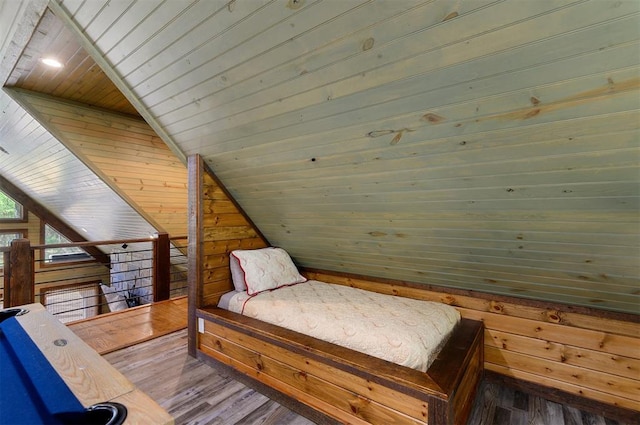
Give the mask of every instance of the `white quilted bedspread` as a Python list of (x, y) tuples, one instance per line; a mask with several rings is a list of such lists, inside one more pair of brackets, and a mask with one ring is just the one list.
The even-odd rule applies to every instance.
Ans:
[(229, 310), (355, 350), (417, 370), (426, 371), (460, 318), (458, 310), (445, 304), (380, 294), (344, 286), (311, 280), (305, 283), (280, 288), (250, 297), (244, 291), (230, 299)]

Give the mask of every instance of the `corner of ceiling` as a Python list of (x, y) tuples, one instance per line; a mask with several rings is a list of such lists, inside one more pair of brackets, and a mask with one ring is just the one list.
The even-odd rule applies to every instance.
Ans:
[(140, 99), (136, 95), (122, 78), (117, 71), (102, 54), (84, 32), (73, 19), (65, 8), (56, 1), (52, 0), (49, 4), (49, 7), (53, 12), (64, 24), (67, 28), (75, 34), (81, 45), (107, 76), (133, 106), (148, 124), (164, 142), (182, 163), (186, 166), (187, 162), (187, 158), (185, 154), (172, 138), (164, 129)]
[(21, 2), (12, 2), (11, 5), (17, 7), (12, 14), (10, 10), (3, 9), (3, 13), (7, 16), (13, 15), (12, 24), (5, 30), (0, 30), (0, 40), (2, 40), (0, 47), (0, 81), (3, 86), (9, 77), (23, 50), (31, 38), (33, 33), (46, 9), (49, 2), (48, 0), (28, 0)]

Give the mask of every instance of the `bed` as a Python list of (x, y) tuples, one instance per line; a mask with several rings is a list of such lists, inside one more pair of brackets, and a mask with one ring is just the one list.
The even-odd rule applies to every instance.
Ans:
[(251, 296), (245, 291), (234, 291), (222, 296), (219, 307), (298, 332), (404, 366), (425, 372), (428, 368), (460, 320), (460, 315), (455, 308), (441, 303), (429, 302), (385, 295), (344, 286), (311, 280), (297, 284), (280, 287)]
[(202, 356), (292, 399), (294, 408), (299, 404), (321, 415), (312, 417), (317, 423), (444, 424), (465, 424), (483, 371), (482, 346), (482, 323), (461, 318), (455, 308), (443, 304), (385, 295), (344, 286), (309, 280), (300, 274), (286, 252), (278, 248), (266, 248), (261, 250), (235, 251), (231, 254), (230, 263), (235, 290), (222, 297), (218, 306), (198, 310), (198, 347)]

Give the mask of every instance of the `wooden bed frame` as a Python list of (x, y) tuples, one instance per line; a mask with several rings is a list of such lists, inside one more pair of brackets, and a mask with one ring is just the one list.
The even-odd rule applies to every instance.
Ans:
[[(243, 381), (255, 384), (258, 389), (271, 388), (284, 397), (276, 398), (279, 402), (319, 423), (378, 424), (466, 424), (483, 371), (483, 323), (463, 318), (447, 343), (426, 373), (404, 367), (277, 326), (215, 307), (196, 309), (197, 325), (197, 357), (244, 377)], [(309, 412), (316, 412), (311, 418)]]
[(463, 319), (426, 373), (401, 366), (277, 326), (215, 307), (221, 295), (233, 289), (229, 268), (229, 253), (235, 249), (252, 249), (270, 246), (267, 240), (231, 196), (199, 155), (191, 155), (189, 162), (189, 354), (228, 372), (273, 399), (319, 424), (426, 424), (435, 425), (466, 424), (484, 368), (484, 331), (482, 322)]

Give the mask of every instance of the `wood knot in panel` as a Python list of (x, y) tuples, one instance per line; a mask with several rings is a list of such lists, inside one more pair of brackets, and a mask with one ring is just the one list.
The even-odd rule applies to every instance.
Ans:
[(444, 17), (443, 22), (447, 21), (456, 17), (460, 15), (459, 14), (457, 11), (453, 11)]
[(395, 130), (375, 130), (368, 133), (367, 134), (368, 137), (373, 138), (395, 133)]
[(403, 133), (402, 131), (401, 131), (397, 133), (391, 141), (390, 143), (391, 145), (395, 145), (399, 142), (402, 137)]
[(297, 371), (295, 375), (298, 380), (302, 381), (306, 381), (307, 379), (307, 373), (303, 371)]
[(556, 323), (561, 323), (562, 321), (562, 317), (560, 312), (556, 311), (547, 311), (546, 313), (547, 319), (549, 322)]
[(428, 122), (432, 124), (437, 124), (442, 122), (445, 121), (445, 118), (441, 116), (434, 113), (425, 113), (421, 118), (422, 121), (424, 121)]
[(498, 302), (492, 301), (491, 300), (490, 307), (491, 312), (503, 314), (504, 312), (504, 306)]
[(362, 49), (364, 51), (370, 50), (374, 45), (375, 41), (374, 38), (370, 37), (363, 42)]
[(454, 305), (456, 301), (455, 297), (454, 297), (450, 295), (446, 295), (442, 297), (441, 298), (441, 302), (448, 305)]
[(370, 236), (377, 237), (387, 236), (387, 233), (378, 231), (373, 231), (368, 233)]
[(255, 362), (256, 368), (259, 371), (263, 371), (264, 369), (264, 364), (262, 359), (260, 355), (259, 354), (256, 358)]
[(362, 410), (366, 408), (370, 401), (362, 397), (358, 397), (349, 401), (349, 405), (351, 410), (354, 414), (359, 415), (362, 411)]
[(304, 4), (304, 0), (289, 0), (287, 4), (287, 7), (294, 10), (299, 9)]
[(541, 113), (541, 109), (539, 108), (535, 108), (524, 114), (523, 119), (528, 119), (536, 116), (540, 114)]

